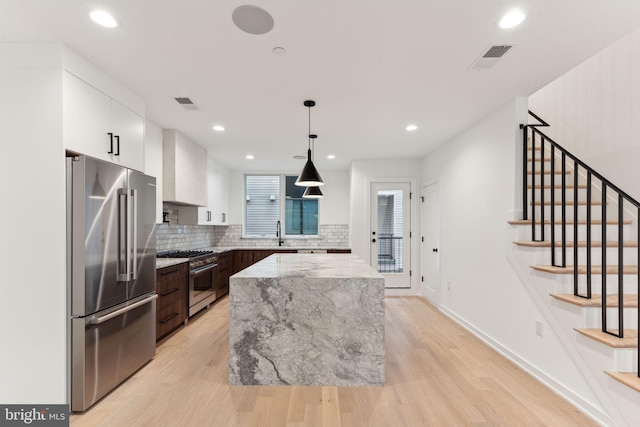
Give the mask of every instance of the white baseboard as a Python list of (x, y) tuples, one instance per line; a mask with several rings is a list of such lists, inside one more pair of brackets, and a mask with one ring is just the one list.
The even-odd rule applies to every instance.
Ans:
[(454, 321), (469, 331), (486, 344), (524, 370), (557, 394), (563, 398), (602, 426), (612, 426), (612, 419), (598, 408), (558, 382), (553, 378), (544, 373), (524, 359), (512, 352), (459, 316), (445, 307), (439, 305), (438, 309)]

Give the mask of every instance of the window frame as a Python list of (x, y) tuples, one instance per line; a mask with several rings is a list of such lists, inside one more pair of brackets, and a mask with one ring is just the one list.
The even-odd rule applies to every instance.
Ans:
[(242, 204), (243, 202), (242, 213), (243, 220), (242, 227), (242, 238), (249, 239), (276, 239), (275, 230), (275, 224), (273, 235), (255, 235), (247, 234), (247, 214), (246, 209), (247, 185), (247, 176), (271, 176), (279, 178), (279, 215), (281, 226), (282, 238), (291, 239), (315, 239), (320, 238), (320, 202), (318, 199), (318, 225), (317, 234), (286, 234), (286, 176), (293, 176), (297, 177), (299, 173), (261, 173), (245, 172), (243, 175), (243, 180), (242, 189), (243, 193)]

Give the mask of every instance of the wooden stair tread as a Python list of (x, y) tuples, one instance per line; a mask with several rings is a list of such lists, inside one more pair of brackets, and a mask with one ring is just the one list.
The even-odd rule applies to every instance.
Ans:
[[(593, 206), (600, 206), (602, 205), (602, 201), (592, 201), (591, 204)], [(584, 206), (588, 205), (586, 201), (579, 200), (578, 203), (579, 206)], [(560, 200), (555, 200), (554, 203), (557, 207), (562, 205), (562, 201)], [(575, 205), (574, 201), (567, 201), (564, 203), (568, 206), (572, 206)], [(546, 207), (547, 206), (551, 205), (551, 201), (546, 199), (544, 203)], [(535, 201), (535, 206), (540, 206), (541, 202), (538, 200)], [(531, 202), (530, 205), (532, 204)]]
[(622, 372), (604, 371), (607, 375), (638, 392), (640, 392), (640, 379), (636, 372)]
[[(550, 162), (551, 161), (551, 157), (547, 156), (546, 155), (544, 159), (542, 159), (546, 162)], [(528, 158), (527, 160), (529, 163), (533, 160), (532, 158)], [(541, 159), (537, 157), (536, 156), (535, 161), (540, 161)], [(558, 161), (560, 161), (559, 159)]]
[[(519, 246), (530, 247), (551, 247), (551, 241), (516, 241), (513, 243)], [(623, 247), (636, 247), (638, 246), (637, 242), (633, 241), (623, 241)], [(602, 247), (602, 241), (592, 241), (591, 248)], [(618, 247), (618, 241), (607, 241), (607, 247)], [(578, 247), (586, 247), (586, 241), (578, 241)], [(567, 247), (573, 247), (573, 241), (566, 241)], [(562, 242), (556, 242), (556, 248), (562, 247)]]
[[(602, 303), (601, 294), (592, 294), (592, 298), (590, 299), (583, 298), (572, 294), (562, 294), (552, 293), (549, 295), (558, 300), (574, 305), (582, 307), (601, 307)], [(638, 307), (638, 294), (625, 294), (623, 297), (623, 307), (636, 308)], [(615, 294), (607, 296), (607, 307), (618, 307), (618, 295)]]
[[(561, 267), (546, 265), (534, 265), (530, 267), (537, 271), (555, 274), (573, 274), (573, 266)], [(637, 265), (623, 265), (623, 274), (627, 274), (630, 275), (638, 273)], [(618, 270), (618, 265), (608, 265), (606, 268), (606, 274), (617, 274)], [(591, 265), (592, 274), (602, 274), (602, 265)], [(587, 274), (587, 269), (586, 265), (578, 265), (578, 274)]]
[[(548, 170), (544, 170), (544, 175), (550, 175), (552, 171)], [(565, 169), (565, 174), (570, 174), (573, 172), (569, 169)], [(554, 173), (557, 174), (562, 174), (562, 170), (555, 170)], [(540, 175), (540, 171), (536, 170), (535, 175)], [(532, 171), (528, 171), (527, 173), (528, 175), (532, 175), (533, 173)]]
[[(535, 189), (539, 189), (542, 187), (538, 184), (534, 185), (528, 184), (528, 189), (534, 188)], [(587, 189), (587, 185), (585, 184), (578, 184), (578, 189)], [(571, 189), (571, 190), (575, 189), (573, 184), (568, 184), (564, 186), (567, 189)], [(559, 184), (555, 184), (554, 187), (556, 189), (561, 189), (563, 185)], [(544, 189), (550, 189), (552, 185), (548, 184), (543, 185)]]
[[(636, 348), (638, 344), (638, 335), (637, 330), (625, 329), (624, 332), (624, 338), (620, 338), (603, 332), (599, 329), (591, 329), (575, 328), (573, 329), (585, 336), (593, 339), (612, 348)], [(614, 329), (610, 332), (616, 332)]]
[[(507, 221), (511, 225), (526, 225), (531, 226), (531, 220), (529, 219), (527, 220), (515, 220)], [(590, 221), (592, 225), (601, 225), (603, 221), (594, 219)], [(618, 220), (607, 220), (606, 223), (608, 225), (618, 225)], [(586, 219), (580, 219), (578, 222), (579, 225), (586, 225), (587, 223)], [(633, 220), (624, 220), (622, 224), (631, 224)], [(556, 220), (554, 224), (559, 225), (563, 224), (561, 220)], [(568, 225), (573, 225), (573, 220), (567, 220), (566, 223)], [(552, 222), (549, 219), (545, 220), (545, 224), (549, 224)], [(539, 220), (535, 222), (537, 225), (541, 224)]]

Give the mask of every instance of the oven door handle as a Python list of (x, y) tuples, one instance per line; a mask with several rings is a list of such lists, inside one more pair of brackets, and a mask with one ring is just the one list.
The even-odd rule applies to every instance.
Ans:
[(204, 266), (190, 271), (189, 274), (191, 276), (199, 275), (200, 274), (206, 272), (215, 268), (219, 265), (217, 264), (209, 264), (211, 265)]

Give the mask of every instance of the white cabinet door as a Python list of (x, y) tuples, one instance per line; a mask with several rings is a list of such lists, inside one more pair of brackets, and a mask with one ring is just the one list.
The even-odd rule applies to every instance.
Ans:
[(228, 214), (228, 201), (229, 197), (228, 193), (229, 177), (228, 179), (229, 171), (220, 164), (216, 164), (209, 170), (213, 177), (209, 182), (210, 188), (210, 206), (212, 209), (213, 225), (228, 225), (227, 212)]
[(211, 158), (207, 158), (207, 173), (208, 203), (206, 207), (199, 207), (179, 206), (178, 219), (179, 224), (200, 225), (227, 225), (228, 193), (228, 170)]
[(65, 71), (64, 75), (63, 104), (63, 136), (65, 143), (65, 148), (83, 154), (122, 165), (140, 171), (144, 171), (144, 118), (80, 79)]
[(112, 99), (111, 104), (111, 128), (115, 138), (118, 151), (112, 156), (112, 161), (120, 164), (126, 167), (140, 171), (144, 171), (144, 118), (123, 105)]
[(107, 161), (111, 161), (112, 154), (108, 153), (112, 150), (108, 133), (110, 132), (111, 98), (65, 71), (63, 83), (63, 136), (65, 148), (83, 154)]

